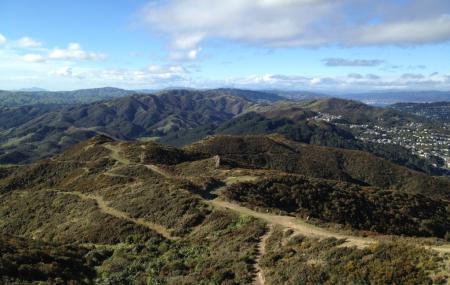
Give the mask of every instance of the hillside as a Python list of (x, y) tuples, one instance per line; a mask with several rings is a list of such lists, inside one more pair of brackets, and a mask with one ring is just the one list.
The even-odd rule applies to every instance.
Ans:
[(224, 93), (246, 99), (251, 101), (258, 102), (274, 102), (286, 100), (288, 99), (284, 96), (281, 96), (273, 92), (257, 91), (238, 89), (224, 88), (221, 88), (217, 89), (209, 90), (209, 92), (218, 94), (222, 94)]
[[(285, 260), (294, 257), (287, 254), (288, 247), (301, 243), (308, 253), (307, 260), (338, 252), (347, 259), (323, 259), (328, 272), (321, 277), (333, 280), (338, 271), (351, 283), (365, 281), (369, 283), (419, 280), (426, 283), (447, 278), (441, 274), (448, 260), (444, 255), (449, 244), (440, 245), (420, 246), (426, 241), (418, 237), (448, 237), (448, 202), (432, 198), (398, 189), (391, 190), (294, 174), (298, 169), (284, 169), (289, 172), (269, 170), (265, 163), (278, 167), (274, 158), (271, 162), (262, 158), (292, 156), (295, 149), (303, 156), (298, 144), (271, 137), (269, 152), (257, 154), (270, 144), (262, 137), (257, 139), (216, 137), (210, 142), (200, 142), (185, 149), (178, 149), (151, 142), (132, 142), (116, 141), (104, 136), (98, 136), (70, 148), (60, 155), (29, 165), (15, 168), (0, 179), (0, 240), (2, 280), (7, 283), (29, 283), (36, 281), (63, 283), (72, 280), (88, 284), (127, 284), (139, 281), (160, 284), (255, 284), (260, 276), (265, 276), (266, 284), (277, 284), (285, 270), (294, 270), (299, 260), (278, 268)], [(372, 256), (373, 263), (364, 265), (367, 275), (363, 278), (350, 269), (343, 269), (348, 262), (359, 262), (365, 256)], [(391, 278), (377, 274), (380, 268), (395, 266), (406, 269)], [(213, 149), (213, 145), (221, 146), (224, 154), (218, 157), (204, 151)], [(359, 236), (338, 227), (366, 231), (371, 237)], [(387, 237), (374, 232), (414, 236), (408, 239)], [(307, 265), (302, 270), (313, 278), (315, 269)], [(316, 155), (327, 157), (317, 148), (305, 150)], [(318, 227), (323, 223), (335, 223), (335, 227)], [(302, 284), (295, 274), (293, 284)], [(341, 177), (348, 168), (337, 173), (336, 177)], [(25, 259), (23, 266), (16, 266), (17, 262)], [(321, 166), (311, 166), (310, 170), (319, 170)], [(307, 215), (316, 225), (306, 222)], [(373, 215), (366, 215), (368, 205)], [(236, 144), (235, 139), (243, 140), (243, 144)], [(283, 246), (273, 246), (278, 240)], [(321, 255), (313, 254), (320, 248)]]
[(150, 139), (183, 129), (192, 128), (207, 124), (217, 124), (230, 119), (241, 113), (254, 104), (253, 102), (225, 93), (202, 91), (174, 90), (156, 95), (136, 95), (88, 104), (71, 106), (45, 113), (30, 120), (23, 118), (24, 123), (1, 131), (0, 163), (20, 163), (32, 161), (58, 152), (76, 143), (99, 134), (105, 134), (109, 136), (124, 139), (145, 138)]
[(278, 135), (268, 136), (214, 136), (184, 147), (188, 150), (213, 155), (219, 155), (245, 166), (276, 170), (320, 178), (351, 182), (359, 185), (401, 190), (405, 192), (422, 194), (429, 197), (450, 198), (450, 183), (447, 179), (431, 177), (426, 175), (392, 163), (365, 152), (303, 144), (288, 140)]
[(62, 108), (62, 105), (47, 104), (42, 105), (35, 105), (16, 107), (0, 107), (0, 131), (6, 130), (12, 128), (17, 127), (26, 123), (31, 120), (48, 113)]
[(59, 91), (55, 92), (47, 91), (0, 91), (0, 106), (9, 107), (28, 106), (32, 105), (53, 104), (66, 105), (88, 103), (109, 99), (124, 97), (136, 93), (134, 91), (108, 87), (103, 88), (86, 89), (71, 91)]
[(443, 123), (450, 123), (450, 102), (437, 102), (433, 103), (397, 103), (388, 107), (395, 110), (404, 112), (424, 117), (428, 119)]
[[(135, 95), (86, 104), (64, 105), (47, 104), (16, 107), (4, 107), (0, 109), (0, 164), (16, 164), (27, 163), (57, 153), (71, 145), (98, 134), (102, 134), (121, 139), (130, 139), (157, 140), (172, 145), (181, 146), (214, 134), (234, 134), (238, 135), (278, 133), (298, 142), (367, 151), (413, 169), (432, 174), (440, 174), (430, 163), (413, 155), (407, 150), (399, 146), (364, 143), (355, 138), (356, 134), (336, 124), (313, 119), (320, 114), (329, 114), (339, 116), (338, 123), (366, 123), (398, 126), (410, 122), (421, 121), (414, 116), (392, 110), (371, 107), (357, 102), (332, 98), (307, 102), (282, 101), (282, 97), (269, 93), (235, 89), (219, 89), (204, 91), (174, 89), (153, 94)], [(107, 90), (101, 89), (105, 94)]]
[(267, 106), (254, 106), (247, 112), (230, 120), (218, 125), (210, 124), (191, 129), (186, 129), (171, 133), (159, 139), (160, 142), (176, 146), (182, 146), (204, 138), (209, 135), (251, 135), (280, 134), (291, 140), (303, 143), (348, 149), (366, 151), (388, 160), (397, 164), (403, 165), (412, 169), (430, 174), (438, 175), (442, 172), (432, 166), (430, 162), (413, 154), (409, 150), (397, 145), (387, 145), (365, 142), (358, 140), (352, 130), (333, 123), (321, 120), (313, 120), (319, 114), (304, 107), (304, 104), (288, 103), (280, 103)]
[(320, 100), (305, 104), (304, 107), (314, 111), (329, 114), (336, 116), (342, 116), (341, 121), (352, 124), (358, 124), (375, 123), (383, 125), (389, 125), (402, 124), (410, 122), (421, 121), (420, 117), (392, 110), (393, 109), (380, 108), (367, 105), (361, 102), (335, 98), (330, 98), (328, 99)]

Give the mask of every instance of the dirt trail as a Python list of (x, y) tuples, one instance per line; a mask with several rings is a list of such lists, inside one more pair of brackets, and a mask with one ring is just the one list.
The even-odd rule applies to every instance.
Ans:
[(105, 144), (104, 147), (107, 149), (111, 151), (111, 158), (112, 158), (119, 162), (123, 164), (128, 165), (131, 163), (130, 160), (120, 155), (120, 151), (121, 151), (120, 145)]
[(178, 178), (178, 177), (163, 169), (155, 165), (152, 164), (148, 164), (144, 166), (146, 167), (152, 171), (168, 179), (173, 179)]
[[(104, 147), (111, 151), (111, 158), (123, 164), (128, 165), (132, 164), (130, 160), (120, 154), (121, 149), (119, 144), (117, 145), (105, 144)], [(136, 165), (142, 165), (146, 167), (150, 170), (164, 177), (169, 179), (176, 178), (176, 176), (165, 170), (155, 165), (151, 164), (143, 164), (144, 158), (144, 153), (141, 153), (140, 158), (141, 163), (136, 163)], [(107, 175), (113, 176), (117, 176), (119, 175), (109, 174), (104, 174)]]
[(255, 285), (263, 285), (265, 284), (265, 280), (264, 273), (260, 264), (262, 258), (265, 254), (266, 253), (266, 249), (267, 239), (271, 236), (273, 229), (273, 225), (269, 225), (268, 228), (267, 232), (262, 236), (260, 241), (258, 245), (258, 254), (255, 260), (255, 267), (257, 275), (253, 283)]
[(89, 195), (78, 192), (66, 192), (58, 191), (59, 193), (78, 196), (80, 198), (84, 200), (95, 200), (100, 210), (106, 214), (113, 216), (117, 218), (126, 220), (133, 223), (147, 228), (158, 233), (167, 239), (176, 240), (177, 238), (172, 236), (166, 228), (160, 225), (149, 222), (141, 218), (133, 218), (127, 213), (111, 207), (109, 206), (107, 201), (104, 200), (101, 196), (93, 195)]
[(376, 240), (369, 238), (360, 237), (345, 235), (328, 231), (328, 230), (320, 228), (302, 221), (300, 219), (290, 216), (277, 215), (275, 214), (258, 212), (245, 207), (240, 206), (240, 205), (219, 199), (215, 199), (210, 201), (213, 206), (226, 209), (231, 210), (240, 214), (251, 216), (263, 220), (272, 225), (279, 225), (286, 228), (292, 229), (295, 233), (310, 237), (327, 238), (334, 237), (338, 239), (346, 239), (345, 245), (351, 246), (355, 246), (359, 248), (364, 248), (376, 242)]
[[(341, 246), (355, 246), (358, 248), (364, 248), (369, 246), (378, 242), (376, 239), (365, 237), (347, 235), (329, 231), (329, 230), (309, 224), (298, 218), (290, 216), (278, 215), (270, 213), (264, 213), (258, 212), (229, 201), (221, 200), (219, 194), (218, 198), (206, 201), (210, 204), (215, 207), (228, 209), (240, 214), (251, 216), (265, 221), (270, 225), (279, 225), (286, 228), (292, 229), (294, 233), (304, 235), (309, 237), (326, 238), (333, 237), (339, 239), (344, 239), (347, 241)], [(145, 167), (169, 179), (177, 179), (181, 178), (155, 165), (149, 164)], [(130, 161), (120, 155), (120, 147), (110, 145), (105, 146), (112, 151), (111, 156), (118, 161), (126, 164), (130, 164)], [(423, 246), (427, 249), (433, 250), (443, 254), (450, 253), (450, 244), (445, 244), (441, 246)], [(234, 177), (233, 179), (229, 178), (225, 181), (227, 185), (240, 182), (240, 177)], [(212, 192), (217, 195), (225, 187), (221, 187)], [(247, 176), (242, 177), (245, 181), (250, 180), (255, 180), (251, 177)]]

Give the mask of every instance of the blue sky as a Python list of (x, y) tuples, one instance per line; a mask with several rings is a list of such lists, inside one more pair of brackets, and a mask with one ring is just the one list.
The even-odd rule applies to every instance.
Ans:
[(1, 0), (0, 5), (0, 89), (17, 89), (35, 86), (52, 90), (62, 90), (110, 86), (132, 89), (178, 87), (210, 88), (215, 87), (234, 87), (260, 89), (272, 88), (334, 92), (364, 91), (390, 89), (413, 90), (450, 90), (450, 1), (443, 0), (226, 0), (218, 2), (207, 0), (136, 0), (118, 1), (96, 0), (63, 1), (51, 0), (32, 1), (18, 0)]

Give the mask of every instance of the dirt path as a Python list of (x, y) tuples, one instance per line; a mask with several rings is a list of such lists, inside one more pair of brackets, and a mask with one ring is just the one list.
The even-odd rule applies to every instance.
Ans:
[(291, 229), (296, 233), (311, 237), (325, 238), (334, 237), (338, 239), (346, 239), (345, 245), (351, 246), (355, 246), (359, 248), (364, 248), (376, 242), (376, 240), (369, 238), (350, 236), (332, 232), (307, 223), (297, 218), (290, 216), (277, 215), (269, 213), (263, 213), (255, 211), (237, 204), (219, 199), (215, 199), (210, 201), (213, 206), (226, 209), (231, 210), (240, 214), (251, 216), (263, 220), (268, 223), (274, 225), (279, 225), (283, 227)]
[(178, 178), (178, 177), (159, 167), (155, 165), (152, 164), (148, 164), (144, 166), (146, 167), (152, 171), (168, 179), (174, 179)]
[(108, 144), (104, 144), (104, 147), (109, 150), (111, 151), (111, 158), (123, 164), (128, 165), (131, 163), (130, 160), (120, 155), (120, 150), (121, 152), (120, 146), (116, 145)]
[[(292, 229), (295, 233), (310, 237), (325, 238), (333, 237), (339, 239), (344, 239), (347, 241), (341, 246), (355, 246), (358, 248), (364, 248), (369, 246), (378, 242), (376, 239), (365, 237), (354, 236), (332, 232), (326, 229), (309, 224), (298, 218), (290, 216), (278, 215), (270, 213), (261, 213), (242, 206), (236, 203), (222, 200), (220, 197), (215, 199), (206, 201), (210, 204), (215, 207), (228, 209), (240, 214), (251, 216), (265, 221), (270, 225), (279, 225), (286, 228)], [(111, 157), (124, 164), (130, 164), (130, 161), (120, 155), (120, 146), (106, 145), (106, 147), (112, 151)], [(144, 166), (168, 179), (180, 178), (165, 170), (155, 165), (149, 164)], [(445, 244), (441, 246), (423, 246), (427, 249), (433, 250), (443, 254), (450, 253), (450, 244)], [(240, 182), (240, 177), (228, 178), (225, 182), (228, 185), (235, 183)], [(246, 181), (250, 181), (254, 180), (254, 177), (246, 176), (241, 177)], [(213, 190), (214, 194), (219, 194), (223, 187)]]
[(260, 241), (258, 245), (258, 254), (255, 260), (256, 277), (253, 283), (255, 285), (263, 285), (265, 284), (265, 280), (264, 273), (260, 264), (262, 258), (265, 254), (266, 253), (266, 249), (267, 239), (271, 236), (273, 229), (273, 225), (269, 225), (266, 233), (262, 236)]
[(107, 201), (104, 200), (101, 196), (93, 195), (88, 195), (78, 192), (66, 192), (58, 191), (59, 193), (78, 196), (80, 198), (84, 200), (95, 200), (98, 206), (103, 213), (113, 216), (117, 218), (126, 220), (133, 223), (147, 228), (158, 233), (167, 239), (176, 240), (177, 238), (172, 236), (166, 228), (160, 225), (149, 222), (141, 218), (133, 218), (127, 213), (111, 207), (109, 206)]

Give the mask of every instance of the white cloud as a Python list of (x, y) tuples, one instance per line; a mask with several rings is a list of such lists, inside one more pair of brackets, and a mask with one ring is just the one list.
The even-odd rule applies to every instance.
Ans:
[(33, 39), (29, 37), (24, 37), (20, 39), (19, 38), (18, 43), (19, 47), (28, 48), (32, 48), (39, 47), (43, 44), (42, 43)]
[(78, 43), (70, 43), (66, 49), (54, 48), (49, 54), (49, 58), (51, 59), (66, 60), (88, 60), (92, 61), (105, 59), (106, 55), (102, 53), (93, 52), (89, 52), (82, 49), (81, 45)]
[(177, 49), (192, 49), (196, 47), (202, 40), (204, 36), (205, 35), (199, 34), (193, 34), (191, 35), (187, 35), (181, 36), (176, 38), (173, 43), (173, 47)]
[(73, 69), (70, 67), (66, 66), (57, 69), (50, 73), (52, 73), (52, 74), (64, 77), (72, 77), (73, 73)]
[(362, 74), (351, 74), (344, 76), (329, 77), (313, 76), (285, 75), (273, 74), (255, 75), (238, 78), (231, 78), (225, 81), (215, 83), (217, 87), (227, 86), (231, 87), (261, 89), (277, 89), (300, 90), (325, 91), (330, 92), (343, 91), (365, 91), (389, 89), (418, 90), (428, 89), (447, 90), (450, 88), (450, 75), (435, 74), (427, 76), (420, 74), (409, 74), (397, 76), (383, 76), (372, 74), (360, 75)]
[(353, 59), (333, 58), (328, 58), (324, 60), (326, 66), (335, 67), (341, 66), (356, 67), (367, 67), (378, 66), (385, 62), (383, 60), (373, 59), (368, 60), (364, 59)]
[(170, 52), (169, 57), (170, 60), (179, 61), (195, 60), (198, 56), (201, 51), (201, 48), (195, 48), (197, 49), (187, 50), (188, 51), (182, 50), (175, 50)]
[(45, 57), (39, 54), (25, 54), (22, 58), (24, 61), (29, 62), (44, 62), (46, 61)]
[(120, 86), (130, 88), (142, 88), (142, 86), (151, 86), (166, 87), (173, 86), (174, 83), (180, 83), (189, 82), (188, 71), (181, 66), (173, 65), (152, 65), (145, 69), (122, 69), (120, 68), (114, 69), (79, 68), (75, 71), (73, 67), (66, 66), (58, 68), (50, 72), (50, 74), (67, 80), (76, 79), (74, 80), (83, 79), (83, 85), (90, 86)]
[(0, 35), (0, 45), (5, 44), (7, 40), (6, 37), (1, 34)]
[(378, 44), (419, 44), (432, 43), (446, 41), (450, 40), (450, 14), (444, 14), (435, 18), (411, 20), (375, 25), (370, 25), (362, 27), (354, 32), (355, 36), (348, 42), (351, 44), (362, 44), (367, 45)]
[(141, 11), (141, 20), (155, 30), (169, 35), (171, 39), (171, 48), (182, 50), (194, 50), (206, 39), (223, 39), (272, 47), (315, 46), (332, 44), (345, 45), (383, 45), (387, 44), (414, 45), (450, 41), (450, 2), (446, 0), (417, 0), (401, 1), (345, 0), (232, 0), (222, 1), (200, 0), (167, 0), (165, 1), (153, 1)]

